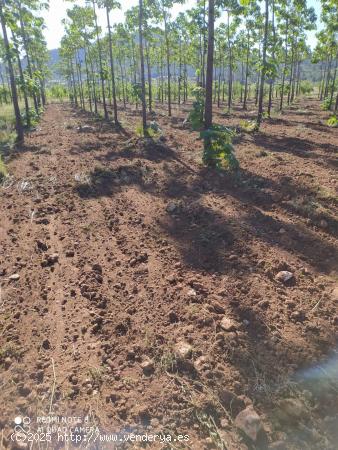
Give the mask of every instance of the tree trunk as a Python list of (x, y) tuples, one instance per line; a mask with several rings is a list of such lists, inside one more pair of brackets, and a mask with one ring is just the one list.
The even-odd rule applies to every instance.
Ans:
[(110, 64), (112, 83), (112, 91), (113, 103), (114, 121), (116, 126), (119, 126), (118, 117), (117, 103), (116, 96), (116, 88), (115, 77), (114, 62), (112, 46), (112, 38), (110, 20), (109, 13), (109, 9), (107, 5), (106, 8), (106, 12), (108, 29), (109, 45), (109, 50)]
[(142, 100), (141, 98), (142, 104), (142, 121), (143, 135), (146, 136), (147, 132), (147, 114), (146, 110), (145, 87), (145, 71), (144, 62), (143, 39), (143, 0), (139, 0), (139, 41), (140, 53), (141, 75), (141, 92)]
[(9, 43), (4, 15), (3, 8), (4, 4), (4, 0), (0, 0), (0, 18), (3, 35), (3, 38), (8, 68), (11, 88), (12, 98), (15, 116), (15, 125), (17, 136), (17, 142), (24, 142), (24, 134), (21, 117), (18, 99), (18, 95), (16, 86), (14, 73), (13, 68)]
[(103, 64), (102, 59), (101, 44), (99, 36), (97, 18), (95, 4), (95, 0), (92, 1), (95, 24), (96, 37), (98, 48), (99, 63), (100, 71), (101, 88), (102, 96), (102, 100), (104, 112), (104, 117), (107, 121), (109, 117), (106, 103), (105, 92), (105, 86), (103, 74)]
[(243, 110), (246, 110), (247, 108), (247, 103), (248, 85), (249, 65), (250, 44), (250, 32), (248, 27), (247, 34), (247, 44), (246, 61), (245, 80), (244, 96), (243, 105)]
[(268, 0), (265, 0), (265, 19), (264, 36), (263, 40), (262, 59), (262, 65), (260, 85), (259, 92), (258, 106), (257, 123), (257, 130), (259, 130), (261, 124), (263, 113), (263, 106), (264, 86), (265, 78), (266, 58), (267, 44), (268, 36), (269, 14), (269, 5)]
[(212, 105), (213, 69), (214, 47), (214, 0), (209, 0), (208, 25), (208, 44), (207, 61), (206, 82), (205, 105), (205, 114), (204, 121), (205, 129), (209, 129), (212, 125)]
[(167, 70), (168, 86), (168, 115), (170, 116), (172, 115), (171, 104), (171, 79), (170, 62), (170, 58), (169, 39), (168, 34), (167, 17), (166, 12), (163, 7), (164, 27), (165, 38), (166, 48)]
[(151, 73), (150, 56), (149, 52), (150, 52), (148, 43), (147, 45), (146, 43), (146, 53), (147, 67), (148, 87), (148, 107), (150, 114), (152, 111), (152, 78)]

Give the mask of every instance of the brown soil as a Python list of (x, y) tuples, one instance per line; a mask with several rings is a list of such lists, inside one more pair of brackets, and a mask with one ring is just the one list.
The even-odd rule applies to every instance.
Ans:
[[(165, 138), (160, 142), (138, 139), (132, 131), (139, 121), (138, 112), (127, 110), (123, 117), (124, 130), (119, 131), (65, 105), (49, 105), (36, 132), (27, 137), (26, 145), (18, 149), (7, 165), (12, 178), (1, 187), (0, 260), (0, 362), (1, 366), (0, 423), (2, 446), (14, 448), (10, 438), (16, 415), (35, 417), (49, 415), (89, 417), (103, 434), (124, 431), (189, 435), (189, 442), (169, 445), (149, 443), (149, 448), (217, 448), (222, 439), (227, 449), (337, 449), (338, 379), (307, 376), (307, 369), (329, 357), (335, 348), (337, 328), (337, 201), (336, 180), (338, 131), (326, 127), (316, 99), (307, 99), (280, 116), (265, 121), (260, 134), (240, 134), (234, 141), (241, 168), (238, 174), (229, 175), (207, 170), (200, 164), (202, 145), (198, 134), (183, 128), (187, 107), (170, 119), (160, 109), (154, 117), (163, 129)], [(233, 424), (237, 414), (252, 402), (264, 425), (254, 443)], [(230, 120), (217, 111), (216, 122), (234, 125), (251, 115), (238, 110)], [(292, 271), (294, 278), (285, 284), (274, 278), (282, 270)], [(191, 344), (187, 357), (178, 355), (177, 343)], [(231, 320), (231, 331), (224, 331), (220, 324), (225, 315)], [(78, 132), (77, 125), (90, 125), (94, 129)], [(88, 448), (113, 448), (97, 442)], [(122, 445), (118, 448), (141, 448), (141, 444)], [(19, 280), (9, 278), (18, 273)], [(49, 448), (63, 447), (54, 443)]]

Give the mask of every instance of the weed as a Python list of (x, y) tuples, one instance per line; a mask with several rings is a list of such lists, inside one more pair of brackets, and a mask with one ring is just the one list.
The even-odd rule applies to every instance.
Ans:
[(97, 385), (98, 386), (102, 384), (103, 380), (103, 376), (102, 369), (95, 367), (91, 367), (88, 371), (90, 377), (93, 383), (93, 385)]
[(327, 111), (328, 109), (329, 111), (331, 107), (331, 103), (332, 103), (329, 98), (325, 98), (321, 106), (321, 109)]
[(326, 123), (329, 127), (336, 128), (338, 127), (338, 119), (336, 115), (332, 115), (327, 121)]
[(195, 100), (193, 104), (193, 109), (189, 114), (189, 121), (192, 125), (192, 129), (196, 131), (201, 130), (203, 126), (204, 114), (205, 96), (205, 92), (204, 88), (200, 87), (195, 87), (192, 92), (195, 97)]
[(144, 133), (142, 124), (139, 124), (136, 128), (135, 133), (136, 131), (137, 136), (142, 137), (146, 137), (153, 138), (159, 136), (162, 132), (162, 131), (157, 122), (153, 121), (152, 120), (146, 130), (146, 133)]
[(136, 385), (137, 383), (138, 382), (134, 379), (128, 376), (123, 376), (121, 380), (124, 385), (128, 387), (132, 387)]
[(256, 121), (252, 120), (243, 120), (240, 122), (240, 126), (241, 130), (246, 131), (244, 132), (250, 133), (254, 132), (256, 129)]
[(0, 183), (4, 180), (8, 173), (5, 165), (1, 157), (1, 154), (0, 157)]
[(226, 448), (226, 444), (222, 438), (219, 431), (214, 419), (211, 415), (204, 411), (195, 410), (195, 415), (198, 421), (201, 426), (208, 434), (215, 446), (220, 449), (225, 450)]
[(174, 372), (176, 367), (177, 367), (177, 358), (175, 354), (172, 350), (167, 349), (167, 350), (163, 352), (163, 354), (159, 357), (158, 361), (158, 365), (161, 371), (164, 372)]
[(226, 169), (233, 170), (239, 168), (239, 164), (234, 154), (234, 149), (232, 145), (232, 139), (234, 135), (234, 131), (221, 125), (213, 125), (210, 129), (202, 131), (200, 134), (204, 141), (204, 146), (203, 161), (206, 165), (214, 167), (218, 169)]

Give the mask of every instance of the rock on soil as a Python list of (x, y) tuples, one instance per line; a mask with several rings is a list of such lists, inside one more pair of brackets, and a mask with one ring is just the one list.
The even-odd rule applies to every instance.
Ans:
[(236, 331), (238, 328), (238, 324), (232, 319), (225, 316), (226, 317), (223, 317), (220, 323), (221, 328), (225, 331), (229, 332)]
[(239, 413), (236, 417), (234, 422), (237, 428), (238, 428), (248, 436), (254, 443), (257, 439), (258, 433), (263, 430), (261, 419), (257, 412), (256, 412), (252, 406), (248, 406), (248, 407)]
[(14, 274), (10, 276), (9, 279), (11, 281), (18, 281), (20, 279), (20, 275), (18, 274)]
[(283, 282), (281, 283), (286, 283), (289, 281), (294, 278), (294, 276), (292, 272), (286, 271), (279, 271), (275, 277), (276, 281)]

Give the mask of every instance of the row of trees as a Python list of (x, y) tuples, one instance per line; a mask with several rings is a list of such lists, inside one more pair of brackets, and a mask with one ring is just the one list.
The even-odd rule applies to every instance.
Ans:
[[(67, 0), (71, 3), (64, 21), (65, 33), (61, 43), (61, 72), (67, 84), (67, 90), (74, 104), (95, 114), (102, 113), (107, 121), (111, 114), (115, 124), (119, 126), (119, 109), (133, 103), (143, 111), (143, 129), (147, 128), (147, 113), (152, 111), (156, 103), (165, 104), (170, 117), (174, 105), (185, 104), (197, 85), (202, 89), (207, 113), (214, 102), (230, 113), (235, 101), (239, 101), (245, 110), (251, 100), (257, 108), (256, 126), (258, 130), (265, 112), (269, 116), (273, 107), (281, 110), (307, 87), (302, 82), (302, 63), (312, 55), (306, 43), (307, 33), (316, 27), (316, 14), (303, 0), (196, 0), (195, 6), (173, 18), (171, 12), (174, 5), (185, 0), (143, 0), (126, 12), (124, 22), (112, 25), (111, 18), (115, 10), (122, 6), (115, 0), (87, 0), (85, 6), (80, 6), (73, 0)], [(45, 103), (45, 83), (48, 55), (43, 37), (43, 22), (37, 13), (48, 6), (48, 2), (37, 0), (0, 0), (0, 18), (3, 38), (0, 45), (2, 93), (13, 102), (18, 139), (22, 141), (24, 125), (30, 126), (33, 111), (38, 114), (40, 106)], [(337, 8), (335, 0), (321, 0), (324, 28), (318, 35), (318, 44), (312, 60), (321, 64), (320, 98), (330, 102), (329, 108), (337, 107)], [(105, 12), (106, 24), (99, 27), (97, 15), (100, 8)], [(6, 92), (6, 78), (11, 92)], [(21, 97), (23, 105), (20, 112), (19, 97)], [(204, 119), (208, 123), (208, 113)]]
[(333, 0), (322, 0), (322, 17), (321, 17), (324, 27), (318, 35), (318, 41), (312, 58), (314, 62), (321, 64), (321, 78), (319, 92), (319, 96), (320, 100), (325, 100), (324, 107), (329, 110), (333, 109), (337, 112), (338, 108), (338, 96), (337, 81), (338, 59), (338, 43), (337, 39), (338, 31), (338, 3)]
[[(208, 37), (208, 15), (209, 5), (206, 0), (197, 0), (195, 7), (179, 15), (173, 20), (171, 10), (174, 4), (183, 0), (144, 0), (126, 12), (124, 23), (111, 26), (110, 17), (112, 11), (121, 6), (114, 0), (91, 0), (86, 7), (73, 6), (68, 12), (65, 22), (66, 34), (62, 40), (61, 53), (63, 60), (63, 69), (74, 103), (97, 113), (101, 106), (106, 119), (110, 104), (113, 108), (114, 121), (118, 124), (117, 104), (135, 103), (137, 107), (143, 103), (143, 91), (147, 110), (151, 111), (155, 101), (167, 104), (168, 116), (172, 114), (173, 103), (180, 104), (186, 101), (191, 92), (192, 78), (196, 78), (196, 84), (206, 88)], [(274, 98), (278, 95), (278, 108), (283, 109), (285, 103), (290, 104), (301, 91), (301, 63), (311, 55), (306, 43), (306, 32), (315, 28), (316, 17), (313, 8), (308, 8), (305, 0), (264, 0), (262, 9), (260, 1), (218, 0), (215, 5), (214, 18), (219, 23), (215, 30), (213, 40), (213, 66), (212, 99), (220, 105), (225, 103), (230, 113), (236, 93), (245, 110), (251, 95), (258, 107), (257, 123), (259, 127), (263, 114), (264, 95), (267, 99), (267, 113), (270, 114)], [(107, 19), (107, 34), (97, 24), (97, 8), (105, 8)]]
[[(42, 18), (37, 15), (40, 10), (48, 7), (48, 2), (36, 0), (0, 0), (0, 17), (2, 36), (0, 43), (2, 94), (2, 99), (7, 101), (7, 94), (13, 104), (17, 137), (19, 141), (24, 141), (24, 127), (31, 128), (32, 118), (38, 116), (41, 108), (46, 104), (45, 81), (47, 74), (48, 53), (43, 34), (44, 23)], [(20, 111), (20, 99), (22, 98), (23, 106)], [(5, 76), (7, 79), (8, 93), (6, 89)]]

